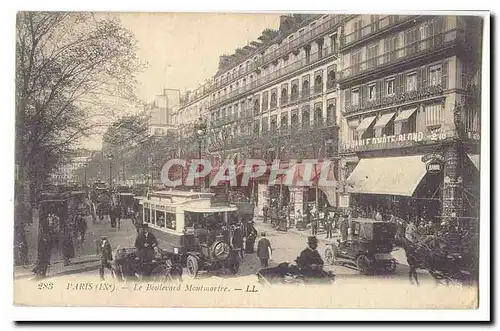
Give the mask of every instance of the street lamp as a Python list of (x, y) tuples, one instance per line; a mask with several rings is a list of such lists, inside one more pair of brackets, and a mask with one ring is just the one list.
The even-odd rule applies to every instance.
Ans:
[(112, 154), (108, 154), (107, 159), (108, 157), (109, 163), (109, 183), (110, 191), (112, 188), (112, 163), (114, 156)]
[[(196, 123), (194, 127), (196, 136), (198, 140), (198, 157), (201, 161), (202, 155), (202, 144), (204, 141), (206, 135), (207, 129), (207, 125), (205, 124), (200, 116), (198, 119), (198, 123)], [(209, 177), (205, 176), (204, 181), (204, 186), (207, 187), (210, 185), (207, 185), (208, 178)], [(202, 190), (202, 185), (200, 182), (200, 193)]]

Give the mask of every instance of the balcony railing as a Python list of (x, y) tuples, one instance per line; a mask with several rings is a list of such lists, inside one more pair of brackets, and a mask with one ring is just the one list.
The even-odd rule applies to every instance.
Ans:
[(461, 39), (465, 37), (463, 31), (454, 29), (452, 30), (436, 34), (425, 39), (404, 46), (393, 51), (387, 52), (378, 56), (353, 65), (342, 70), (341, 75), (341, 79), (345, 79), (351, 77), (376, 69), (380, 69), (380, 67), (411, 58), (424, 53), (439, 49), (446, 45), (456, 42), (459, 38)]
[(274, 51), (265, 55), (256, 61), (252, 59), (248, 67), (246, 65), (246, 61), (249, 60), (259, 52), (259, 51), (254, 52), (244, 60), (240, 61), (233, 67), (225, 72), (231, 72), (236, 67), (242, 64), (246, 67), (236, 71), (236, 74), (228, 76), (221, 76), (219, 80), (214, 85), (215, 88), (219, 88), (236, 80), (248, 74), (263, 65), (275, 60), (301, 46), (309, 42), (320, 35), (334, 28), (340, 21), (344, 17), (341, 15), (335, 15), (325, 22), (319, 25), (313, 29), (287, 42), (285, 41)]
[(399, 23), (401, 23), (407, 20), (416, 17), (411, 15), (388, 15), (371, 23), (360, 28), (344, 36), (341, 40), (341, 47), (347, 46), (371, 34), (387, 28)]
[(405, 91), (403, 86), (397, 86), (394, 94), (382, 96), (379, 91), (374, 100), (366, 100), (357, 105), (346, 105), (344, 111), (346, 113), (352, 113), (365, 110), (374, 109), (405, 103), (413, 100), (417, 100), (443, 94), (443, 89), (442, 85), (430, 85), (427, 81), (423, 81), (421, 87), (413, 91)]
[(330, 47), (323, 48), (322, 57), (318, 51), (310, 55), (308, 59), (303, 58), (290, 64), (271, 73), (243, 86), (238, 89), (235, 89), (231, 92), (227, 94), (223, 95), (218, 98), (212, 100), (209, 107), (213, 107), (227, 100), (229, 100), (239, 95), (285, 76), (289, 74), (313, 64), (323, 59), (336, 54)]

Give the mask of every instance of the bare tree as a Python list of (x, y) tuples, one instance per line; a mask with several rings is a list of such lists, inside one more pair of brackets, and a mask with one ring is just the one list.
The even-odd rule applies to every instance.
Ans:
[[(135, 81), (134, 74), (142, 67), (136, 56), (136, 42), (131, 33), (122, 27), (117, 19), (86, 13), (52, 12), (22, 12), (17, 15), (16, 58), (16, 163), (21, 169), (16, 198), (28, 213), (23, 217), (31, 217), (32, 202), (37, 188), (50, 172), (79, 139), (89, 134), (96, 128), (95, 117), (105, 113), (111, 115), (119, 101), (136, 102), (134, 91)], [(16, 220), (22, 220), (22, 216), (18, 214)]]

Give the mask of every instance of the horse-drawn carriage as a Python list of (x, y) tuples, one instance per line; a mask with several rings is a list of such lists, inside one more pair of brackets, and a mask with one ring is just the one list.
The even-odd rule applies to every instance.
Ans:
[(391, 253), (395, 246), (396, 225), (392, 223), (361, 218), (357, 218), (352, 220), (351, 236), (348, 240), (330, 244), (325, 251), (325, 258), (327, 263), (332, 264), (352, 265), (358, 269), (362, 274), (369, 275), (379, 270), (391, 273), (395, 272), (397, 263)]
[(113, 276), (116, 280), (125, 282), (141, 280), (149, 280), (153, 282), (161, 282), (182, 281), (182, 256), (160, 249), (156, 250), (154, 258), (151, 262), (143, 262), (140, 258), (135, 247), (117, 248), (111, 269)]
[(118, 202), (121, 207), (122, 211), (122, 218), (130, 218), (135, 214), (134, 207), (134, 197), (133, 193), (123, 192), (122, 193), (118, 193)]
[(110, 212), (112, 195), (108, 189), (102, 188), (96, 188), (91, 195), (91, 199), (97, 216), (101, 222), (104, 218), (104, 215), (109, 215)]

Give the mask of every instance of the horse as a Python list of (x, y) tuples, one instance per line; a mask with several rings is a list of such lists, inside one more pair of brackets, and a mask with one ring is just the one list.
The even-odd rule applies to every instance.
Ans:
[(461, 268), (463, 265), (462, 255), (456, 253), (448, 254), (448, 250), (451, 243), (444, 239), (429, 235), (416, 242), (412, 242), (405, 238), (403, 245), (409, 267), (409, 277), (410, 283), (419, 285), (417, 269), (426, 269), (436, 282), (436, 286), (442, 283), (447, 284), (451, 282), (467, 282), (466, 277)]

